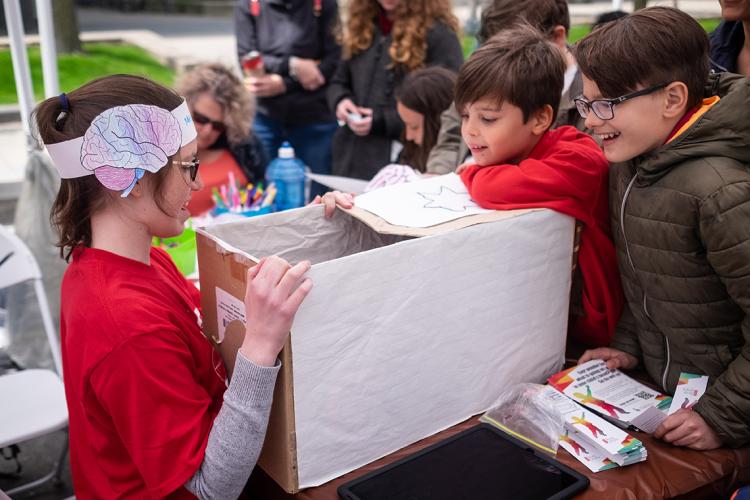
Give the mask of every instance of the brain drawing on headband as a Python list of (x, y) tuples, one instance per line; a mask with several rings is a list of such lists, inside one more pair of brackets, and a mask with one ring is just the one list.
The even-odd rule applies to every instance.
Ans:
[(168, 111), (156, 106), (137, 104), (111, 108), (98, 115), (93, 121), (84, 136), (81, 151), (81, 164), (87, 169), (91, 170), (102, 184), (109, 189), (118, 191), (122, 190), (122, 197), (127, 196), (145, 171), (156, 172), (167, 164), (168, 158), (179, 150), (181, 143), (181, 129), (175, 117)]

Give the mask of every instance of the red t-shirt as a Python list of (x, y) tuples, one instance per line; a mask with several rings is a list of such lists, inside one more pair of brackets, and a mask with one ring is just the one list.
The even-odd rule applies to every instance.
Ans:
[(517, 165), (504, 164), (486, 167), (470, 166), (462, 172), (461, 177), (471, 196), (481, 207), (503, 210), (542, 207), (549, 208), (573, 217), (583, 223), (578, 259), (582, 278), (584, 316), (576, 317), (571, 332), (575, 339), (589, 346), (605, 346), (610, 343), (624, 303), (614, 245), (610, 237), (608, 195), (608, 163), (601, 150), (592, 138), (569, 125), (546, 132), (528, 156)]
[(236, 180), (243, 188), (247, 183), (247, 179), (239, 165), (228, 149), (224, 149), (221, 153), (214, 161), (205, 164), (201, 163), (200, 170), (201, 179), (204, 185), (203, 189), (192, 193), (188, 208), (191, 214), (195, 216), (203, 214), (214, 208), (215, 204), (212, 198), (212, 188), (218, 188), (222, 185), (227, 185), (229, 172), (233, 173)]
[(76, 496), (80, 499), (125, 497), (142, 498), (157, 497), (194, 498), (182, 485), (197, 471), (202, 462), (210, 429), (222, 402), (225, 372), (218, 356), (201, 332), (198, 290), (185, 280), (164, 251), (152, 247), (148, 265), (102, 250), (79, 247), (63, 279), (61, 290), (61, 328), (64, 377), (69, 416), (71, 466)]

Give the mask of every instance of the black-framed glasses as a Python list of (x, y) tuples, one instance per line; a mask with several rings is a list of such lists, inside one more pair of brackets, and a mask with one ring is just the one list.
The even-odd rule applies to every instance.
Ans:
[(191, 182), (194, 182), (197, 176), (198, 171), (200, 164), (200, 160), (194, 159), (190, 161), (184, 161), (174, 160), (174, 163), (183, 167), (189, 167), (189, 173)]
[(590, 111), (593, 111), (596, 116), (602, 120), (610, 120), (614, 118), (614, 107), (618, 104), (637, 97), (650, 94), (667, 86), (670, 82), (666, 82), (621, 96), (613, 99), (596, 99), (590, 101), (581, 96), (574, 99), (578, 111), (582, 118), (587, 118)]
[(212, 120), (204, 115), (193, 110), (192, 114), (193, 120), (197, 123), (203, 125), (210, 124), (213, 129), (218, 132), (222, 133), (226, 130), (226, 126), (223, 122), (219, 121)]

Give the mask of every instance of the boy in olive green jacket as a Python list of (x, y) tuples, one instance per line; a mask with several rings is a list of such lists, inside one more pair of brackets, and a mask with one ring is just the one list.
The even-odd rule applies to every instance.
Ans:
[(750, 82), (733, 74), (708, 75), (708, 38), (698, 22), (677, 9), (657, 7), (644, 9), (592, 32), (576, 46), (576, 57), (583, 76), (583, 95), (575, 101), (588, 126), (601, 141), (606, 158), (612, 163), (610, 175), (610, 203), (612, 224), (626, 304), (611, 347), (586, 351), (580, 361), (603, 358), (611, 368), (633, 368), (641, 363), (656, 383), (672, 394), (681, 372), (709, 376), (709, 387), (693, 410), (680, 410), (666, 419), (653, 435), (673, 444), (702, 450), (750, 443), (750, 122)]

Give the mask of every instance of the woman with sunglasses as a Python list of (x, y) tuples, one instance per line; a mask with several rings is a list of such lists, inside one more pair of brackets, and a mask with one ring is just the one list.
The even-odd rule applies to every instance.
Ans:
[(213, 208), (212, 189), (227, 184), (230, 173), (243, 185), (249, 182), (256, 183), (263, 180), (268, 160), (262, 145), (251, 129), (254, 112), (253, 99), (240, 80), (231, 70), (220, 64), (205, 64), (197, 67), (180, 78), (176, 85), (177, 92), (185, 97), (190, 108), (197, 132), (198, 159), (201, 163), (201, 172), (204, 188), (193, 194), (188, 208), (193, 215), (200, 215)]
[[(286, 341), (294, 315), (313, 284), (303, 276), (311, 265), (306, 261), (293, 266), (276, 257), (263, 259), (247, 273), (245, 339), (239, 350), (231, 381), (227, 384), (224, 366), (202, 333), (199, 292), (183, 278), (165, 251), (151, 246), (152, 237), (172, 237), (182, 233), (191, 195), (203, 188), (198, 159), (197, 134), (186, 102), (171, 90), (141, 77), (114, 75), (92, 81), (73, 91), (42, 102), (34, 113), (39, 133), (62, 180), (51, 216), (59, 236), (60, 255), (70, 262), (61, 285), (61, 335), (64, 381), (69, 414), (70, 460), (76, 496), (81, 499), (106, 498), (237, 498), (261, 453), (279, 364), (276, 357)], [(327, 195), (325, 213), (332, 214), (335, 196)]]

